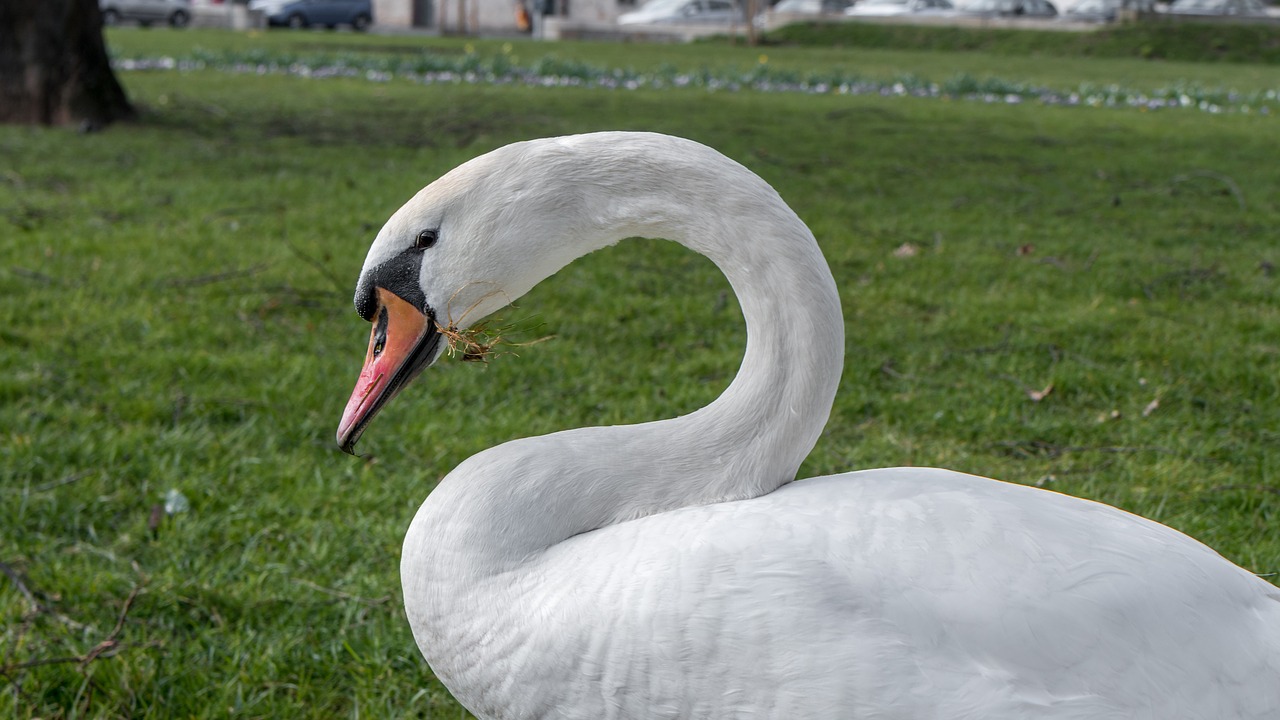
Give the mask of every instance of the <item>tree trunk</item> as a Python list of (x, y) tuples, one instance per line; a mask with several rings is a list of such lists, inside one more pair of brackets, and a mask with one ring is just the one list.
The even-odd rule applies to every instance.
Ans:
[(55, 125), (78, 124), (93, 128), (134, 116), (134, 111), (111, 69), (102, 34), (102, 19), (97, 0), (0, 0), (0, 122), (10, 123)]
[(746, 34), (747, 44), (753, 47), (759, 45), (760, 35), (759, 30), (755, 24), (755, 19), (759, 14), (763, 6), (766, 6), (765, 0), (745, 0), (744, 5), (746, 17)]

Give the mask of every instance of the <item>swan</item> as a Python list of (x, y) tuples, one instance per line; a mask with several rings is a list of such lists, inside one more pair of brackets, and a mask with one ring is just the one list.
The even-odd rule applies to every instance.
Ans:
[(672, 239), (713, 260), (739, 297), (748, 335), (739, 373), (719, 398), (689, 415), (635, 425), (581, 428), (507, 442), (466, 459), (431, 491), (408, 527), (401, 560), (404, 603), (416, 644), (437, 677), (476, 717), (493, 718), (1066, 719), (1280, 718), (1280, 591), (1181, 532), (1100, 503), (942, 469), (888, 467), (791, 482), (828, 419), (842, 368), (843, 323), (835, 281), (811, 232), (773, 188), (741, 165), (694, 141), (648, 133), (599, 133), (515, 143), (468, 161), (424, 188), (388, 220), (368, 251), (354, 295), (358, 314), (373, 325), (367, 357), (339, 426), (337, 444), (349, 453), (376, 412), (442, 353), (442, 328), (462, 329), (509, 303), (577, 257), (634, 236)]

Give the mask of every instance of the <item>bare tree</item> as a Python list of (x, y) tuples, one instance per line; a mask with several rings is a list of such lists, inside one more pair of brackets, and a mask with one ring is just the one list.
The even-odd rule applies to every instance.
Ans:
[(99, 127), (115, 121), (134, 117), (134, 111), (110, 66), (102, 34), (102, 19), (97, 0), (0, 0), (0, 122), (26, 124), (62, 125), (79, 123), (91, 127)]

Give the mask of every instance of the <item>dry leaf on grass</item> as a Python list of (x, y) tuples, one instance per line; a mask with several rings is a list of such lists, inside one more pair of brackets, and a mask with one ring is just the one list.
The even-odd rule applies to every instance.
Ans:
[(1041, 390), (1027, 390), (1027, 395), (1033, 402), (1039, 402), (1052, 393), (1054, 386), (1051, 382)]

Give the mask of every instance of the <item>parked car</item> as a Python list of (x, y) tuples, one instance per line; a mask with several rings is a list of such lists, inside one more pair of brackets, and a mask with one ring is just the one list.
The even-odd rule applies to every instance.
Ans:
[(856, 17), (886, 17), (915, 14), (920, 15), (937, 15), (950, 14), (954, 13), (954, 7), (949, 0), (863, 0), (845, 11), (846, 15)]
[(175, 28), (186, 27), (189, 23), (192, 15), (190, 0), (100, 0), (100, 8), (104, 24), (109, 26), (116, 25), (126, 20), (135, 21), (145, 28), (154, 23), (166, 23)]
[(798, 21), (806, 17), (835, 16), (841, 15), (854, 4), (854, 0), (782, 0), (777, 4), (756, 16), (753, 21), (758, 28), (766, 29), (778, 26), (787, 22)]
[(834, 14), (841, 14), (854, 4), (853, 0), (781, 0), (768, 11), (777, 14), (813, 15)]
[(1058, 12), (1055, 6), (1046, 0), (970, 0), (957, 5), (957, 9), (961, 14), (974, 16), (991, 17), (1036, 17), (1045, 18), (1058, 16)]
[(1062, 17), (1065, 20), (1081, 22), (1113, 22), (1118, 18), (1120, 10), (1129, 9), (1142, 13), (1155, 13), (1155, 5), (1154, 0), (1082, 0), (1065, 11)]
[(358, 31), (366, 30), (372, 22), (372, 9), (370, 0), (295, 0), (279, 5), (267, 5), (263, 8), (270, 26), (285, 26), (298, 29), (318, 25), (331, 28), (341, 25), (348, 25)]
[(257, 11), (263, 13), (263, 17), (268, 17), (273, 14), (281, 7), (295, 0), (249, 0), (247, 6), (250, 11)]
[(1063, 12), (1063, 19), (1080, 22), (1115, 22), (1119, 9), (1119, 3), (1114, 0), (1082, 0)]
[(742, 23), (746, 20), (743, 12), (733, 0), (652, 0), (637, 10), (620, 15), (617, 20), (619, 25), (640, 24), (726, 24)]
[(1175, 0), (1168, 6), (1168, 12), (1172, 14), (1214, 16), (1263, 16), (1267, 15), (1265, 4), (1258, 0)]

